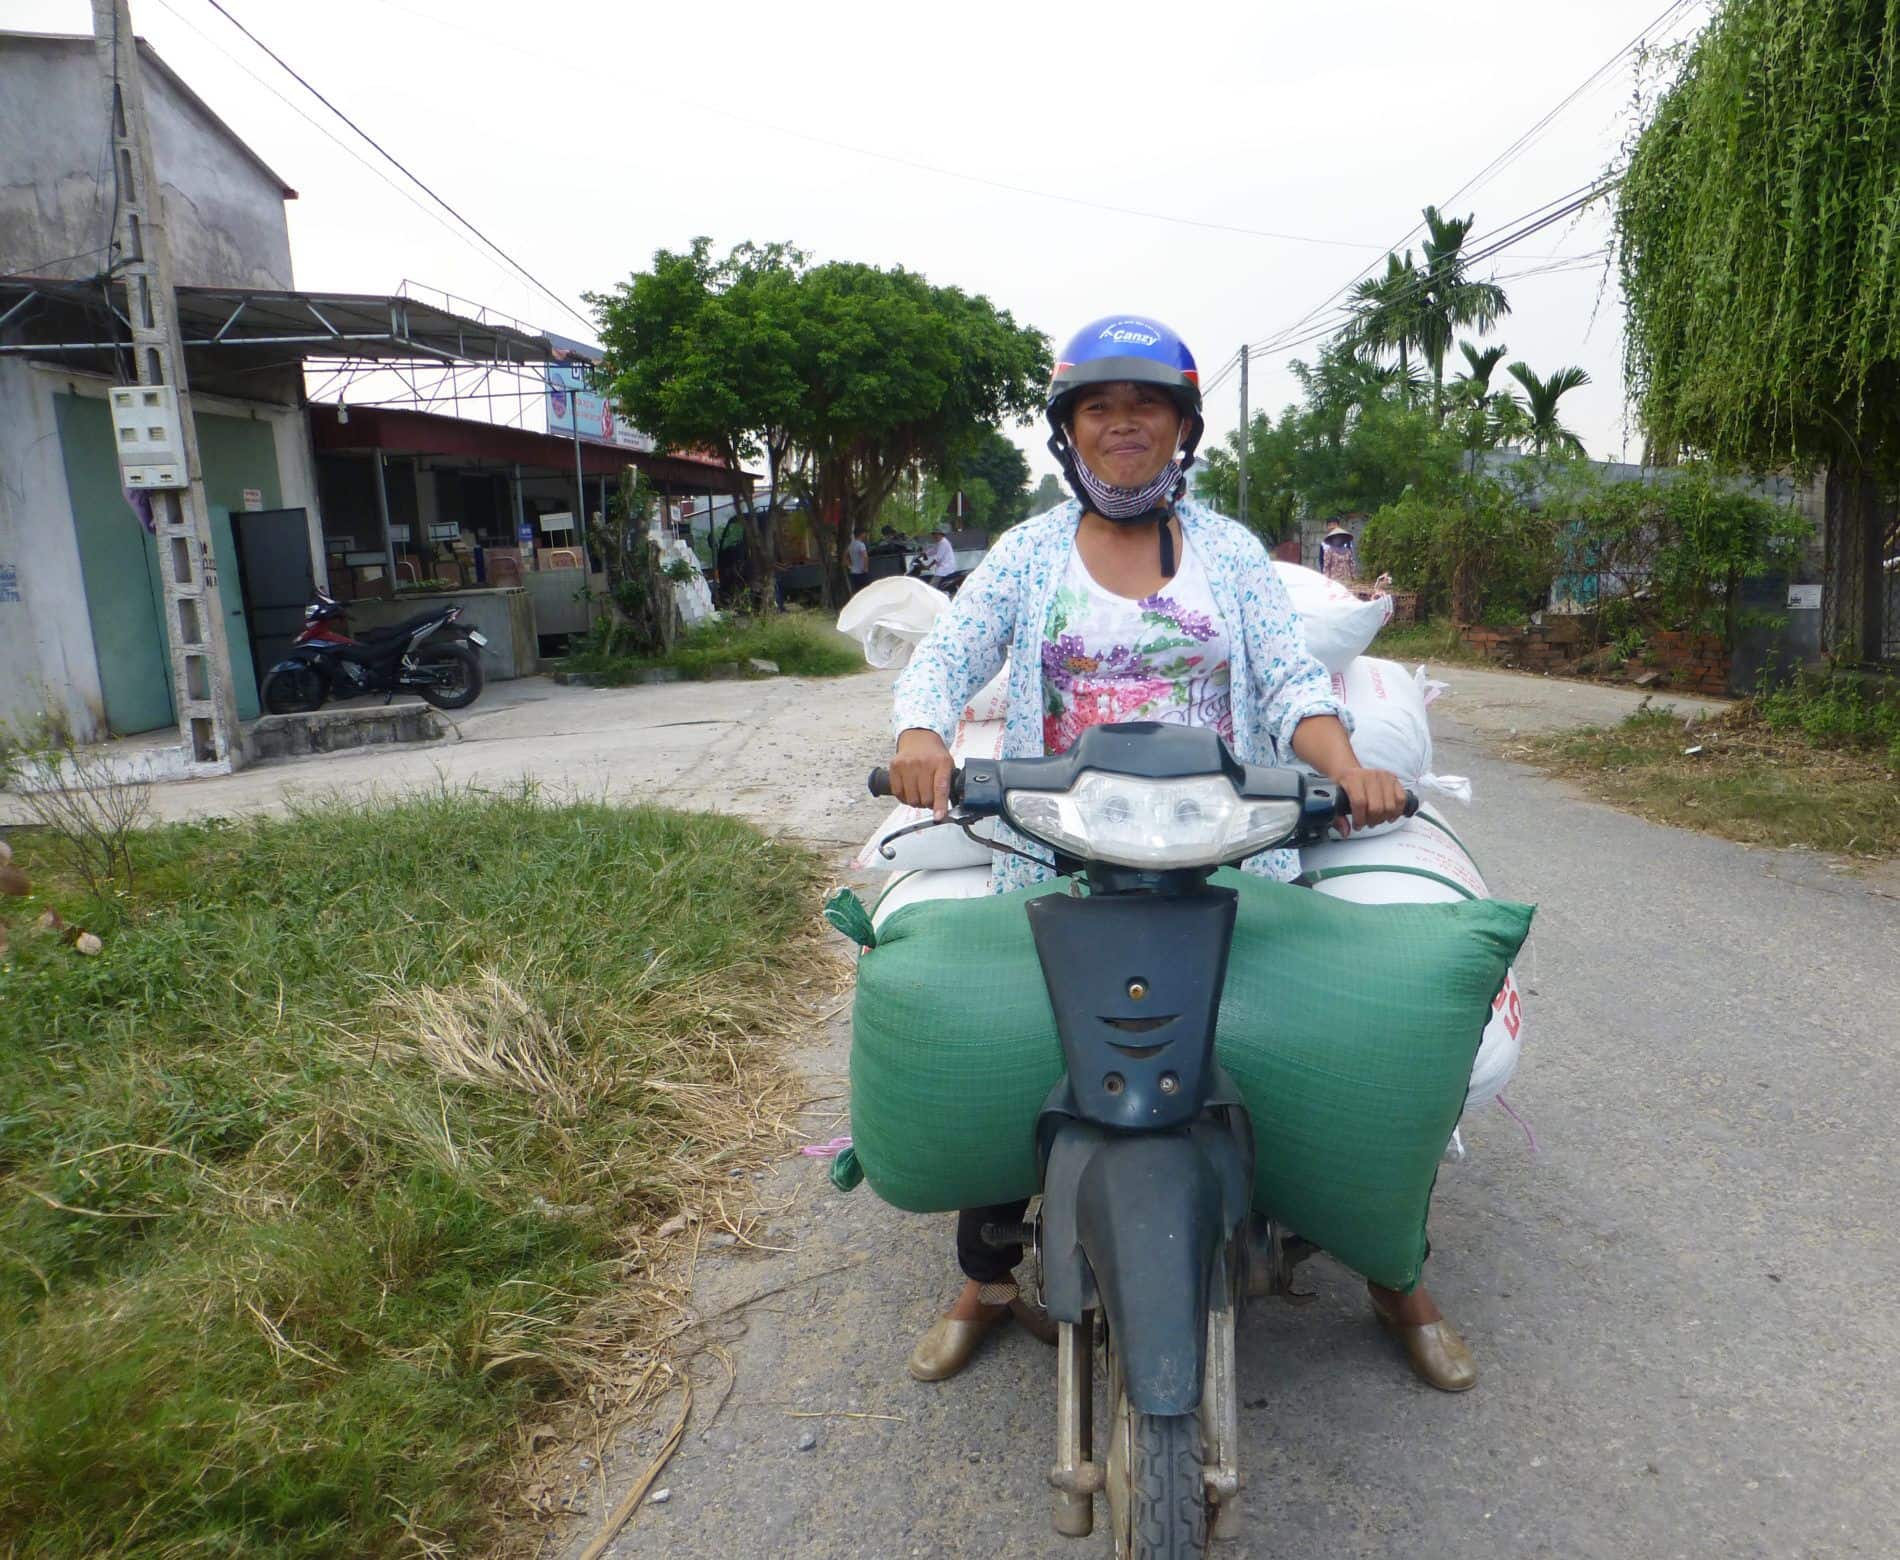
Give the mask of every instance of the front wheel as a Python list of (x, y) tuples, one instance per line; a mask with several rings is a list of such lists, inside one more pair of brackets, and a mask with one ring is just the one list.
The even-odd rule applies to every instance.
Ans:
[(273, 668), (267, 676), (261, 692), (261, 703), (268, 714), (308, 713), (317, 710), (325, 701), (327, 691), (325, 678), (306, 662), (289, 662)]
[(1160, 1416), (1139, 1412), (1128, 1401), (1117, 1367), (1110, 1366), (1114, 1392), (1106, 1486), (1117, 1560), (1198, 1560), (1207, 1553), (1208, 1503), (1203, 1472), (1200, 1415)]
[(416, 657), (417, 669), (424, 677), (413, 684), (422, 698), (437, 709), (459, 710), (472, 704), (483, 690), (484, 676), (478, 652), (465, 644), (450, 644), (427, 650)]

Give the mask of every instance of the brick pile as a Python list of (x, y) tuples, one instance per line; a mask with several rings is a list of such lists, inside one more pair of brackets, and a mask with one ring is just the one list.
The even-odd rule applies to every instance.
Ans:
[[(1474, 626), (1460, 628), (1462, 641), (1498, 665), (1526, 670), (1560, 673), (1571, 672), (1596, 651), (1592, 619), (1582, 616), (1553, 615), (1525, 629), (1498, 629)], [(1731, 661), (1719, 635), (1664, 630), (1651, 636), (1641, 660), (1647, 670), (1633, 679), (1645, 686), (1660, 681), (1673, 688), (1714, 696), (1726, 695)]]

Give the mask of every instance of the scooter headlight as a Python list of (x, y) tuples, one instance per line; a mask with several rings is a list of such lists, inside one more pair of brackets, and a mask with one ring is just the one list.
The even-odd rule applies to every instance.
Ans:
[(1216, 776), (1155, 780), (1092, 771), (1084, 773), (1067, 792), (1009, 791), (1005, 798), (1005, 813), (1018, 828), (1070, 856), (1141, 869), (1199, 868), (1239, 860), (1280, 842), (1294, 832), (1302, 812), (1296, 799), (1249, 800), (1240, 797), (1226, 779)]

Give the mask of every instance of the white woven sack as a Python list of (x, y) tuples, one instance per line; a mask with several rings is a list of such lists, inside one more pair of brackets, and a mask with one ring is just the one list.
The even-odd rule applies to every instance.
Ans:
[(893, 576), (872, 582), (852, 597), (838, 615), (838, 631), (861, 642), (868, 664), (882, 668), (903, 666), (949, 602), (949, 598), (916, 578)]
[(1394, 612), (1391, 596), (1382, 594), (1363, 602), (1350, 591), (1316, 571), (1276, 560), (1272, 565), (1290, 595), (1310, 652), (1332, 672), (1344, 670), (1354, 658), (1362, 654)]
[[(1440, 776), (1432, 772), (1433, 751), (1427, 706), (1445, 687), (1428, 679), (1422, 666), (1413, 674), (1391, 661), (1361, 655), (1332, 676), (1333, 692), (1352, 716), (1352, 748), (1364, 766), (1392, 771), (1409, 789), (1435, 792), (1469, 803), (1470, 781), (1460, 776)], [(1353, 830), (1354, 837), (1374, 836), (1399, 828), (1398, 822)], [(1310, 766), (1299, 765), (1311, 774)]]
[(935, 899), (978, 899), (991, 891), (991, 876), (988, 866), (942, 870), (923, 870), (900, 874), (893, 879), (872, 910), (873, 929), (881, 930), (888, 917), (904, 905)]
[(1000, 722), (1006, 718), (1008, 709), (1008, 695), (1007, 686), (1009, 667), (1007, 660), (1002, 669), (969, 700), (963, 711), (963, 720), (978, 722)]
[[(1357, 833), (1347, 841), (1330, 840), (1301, 850), (1303, 872), (1345, 872), (1315, 881), (1314, 890), (1330, 897), (1362, 904), (1457, 902), (1467, 897), (1490, 897), (1475, 864), (1432, 809), (1388, 832)], [(1514, 972), (1508, 972), (1482, 1037), (1469, 1084), (1465, 1108), (1467, 1113), (1497, 1097), (1513, 1077), (1522, 1048), (1524, 1016)]]

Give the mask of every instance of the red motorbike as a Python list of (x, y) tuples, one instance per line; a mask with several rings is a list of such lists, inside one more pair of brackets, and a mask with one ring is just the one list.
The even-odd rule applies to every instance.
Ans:
[(352, 638), (345, 606), (321, 591), (304, 612), (305, 626), (294, 641), (291, 653), (271, 668), (260, 692), (265, 711), (274, 714), (311, 712), (330, 700), (383, 692), (392, 700), (399, 691), (412, 691), (436, 708), (455, 710), (471, 705), (485, 686), (480, 651), (488, 642), (483, 633), (460, 625), (461, 607), (451, 605), (418, 615), (398, 625), (370, 629)]

